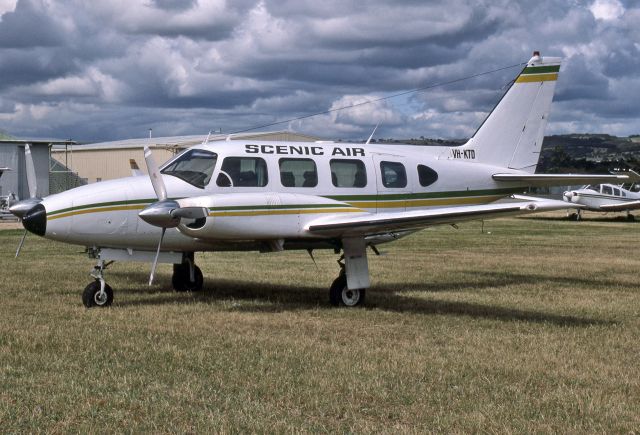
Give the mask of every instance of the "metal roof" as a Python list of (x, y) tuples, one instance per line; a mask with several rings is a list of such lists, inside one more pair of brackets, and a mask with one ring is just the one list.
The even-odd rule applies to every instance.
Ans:
[[(73, 151), (109, 149), (117, 149), (140, 148), (146, 146), (158, 148), (183, 148), (199, 144), (205, 141), (208, 135), (186, 135), (184, 136), (150, 137), (86, 144), (79, 144), (74, 146)], [(288, 131), (273, 131), (245, 134), (239, 134), (231, 135), (231, 140), (259, 138), (269, 135), (288, 134), (307, 138), (311, 141), (318, 140), (315, 137), (294, 132)], [(209, 141), (225, 140), (230, 135), (220, 134), (213, 134), (209, 136)], [(54, 144), (53, 150), (64, 150), (66, 146)]]

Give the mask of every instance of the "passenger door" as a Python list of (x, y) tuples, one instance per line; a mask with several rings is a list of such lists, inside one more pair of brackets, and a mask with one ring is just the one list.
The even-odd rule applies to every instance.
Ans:
[(377, 202), (377, 212), (405, 211), (407, 202), (412, 191), (412, 178), (405, 158), (393, 155), (379, 154), (374, 154), (373, 157), (376, 174)]

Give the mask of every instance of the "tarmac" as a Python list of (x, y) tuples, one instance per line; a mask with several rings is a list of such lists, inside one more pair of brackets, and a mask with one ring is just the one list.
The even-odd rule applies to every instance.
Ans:
[(22, 223), (18, 221), (10, 222), (4, 222), (0, 221), (0, 231), (4, 230), (23, 229)]

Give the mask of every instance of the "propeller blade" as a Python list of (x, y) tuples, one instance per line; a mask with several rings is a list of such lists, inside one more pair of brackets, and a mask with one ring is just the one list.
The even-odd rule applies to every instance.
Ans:
[(148, 146), (144, 146), (144, 156), (150, 178), (155, 192), (159, 200), (162, 201), (167, 198), (167, 193), (165, 185), (158, 167), (154, 159), (151, 151)]
[(32, 155), (29, 144), (25, 144), (25, 160), (27, 180), (30, 198), (37, 198), (37, 180), (34, 163)]
[(166, 227), (165, 229), (163, 226), (161, 236), (159, 241), (156, 253), (150, 274), (149, 285), (150, 286), (152, 285), (155, 272), (163, 239), (164, 236), (166, 231)]
[(183, 207), (175, 209), (170, 213), (172, 217), (176, 218), (199, 219), (208, 217), (210, 211), (205, 207)]
[(18, 247), (14, 258), (17, 258), (25, 241), (28, 232), (29, 231), (25, 230)]

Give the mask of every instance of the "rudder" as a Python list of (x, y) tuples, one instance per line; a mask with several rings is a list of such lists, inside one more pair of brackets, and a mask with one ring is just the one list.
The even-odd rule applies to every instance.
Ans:
[(473, 136), (460, 150), (473, 150), (476, 162), (534, 173), (538, 162), (546, 125), (562, 58), (552, 57), (542, 57), (536, 52), (505, 94)]

